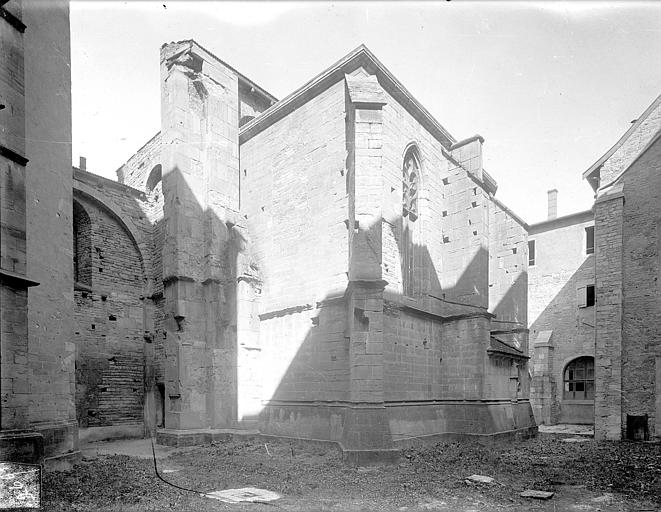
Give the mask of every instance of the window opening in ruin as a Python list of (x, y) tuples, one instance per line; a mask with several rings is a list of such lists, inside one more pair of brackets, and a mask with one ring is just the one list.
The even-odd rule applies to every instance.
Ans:
[(403, 217), (402, 228), (402, 245), (401, 249), (402, 259), (402, 271), (403, 291), (405, 295), (412, 297), (415, 293), (415, 274), (416, 270), (415, 253), (415, 246), (420, 244), (419, 223), (417, 222), (419, 215), (418, 195), (420, 188), (420, 180), (421, 168), (416, 146), (411, 146), (405, 153), (402, 170), (402, 184), (403, 188), (402, 199), (402, 213)]
[(92, 263), (91, 222), (90, 217), (82, 206), (77, 201), (73, 201), (73, 258), (74, 282), (88, 286), (92, 286)]
[(161, 164), (156, 164), (153, 168), (150, 173), (146, 183), (146, 190), (149, 196), (153, 196), (153, 200), (158, 200), (161, 193), (162, 186), (158, 188), (158, 186), (162, 181), (162, 168)]
[(535, 240), (529, 240), (528, 243), (528, 265), (531, 266), (535, 266), (536, 257), (536, 253)]
[(570, 362), (565, 369), (563, 378), (564, 384), (564, 391), (563, 398), (566, 400), (594, 400), (594, 357), (585, 356), (576, 359)]
[(593, 254), (594, 252), (594, 241), (595, 243), (594, 234), (594, 226), (590, 226), (585, 228), (585, 241), (586, 239), (585, 251), (586, 255)]

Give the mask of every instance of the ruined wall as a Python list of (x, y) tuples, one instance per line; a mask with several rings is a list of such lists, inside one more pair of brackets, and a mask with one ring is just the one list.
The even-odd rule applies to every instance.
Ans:
[(146, 427), (152, 427), (156, 421), (156, 409), (161, 410), (156, 384), (163, 381), (164, 352), (162, 331), (158, 330), (157, 323), (160, 316), (157, 304), (159, 296), (153, 296), (159, 280), (153, 278), (152, 241), (152, 225), (148, 217), (150, 204), (147, 196), (139, 191), (86, 172), (74, 170), (75, 207), (90, 224), (88, 244), (90, 248), (90, 281), (75, 284), (75, 339), (77, 346), (77, 414), (80, 426), (87, 429), (80, 434), (86, 439), (125, 436), (142, 436)]
[[(154, 313), (152, 334), (154, 342), (155, 380), (157, 384), (163, 385), (165, 380), (164, 369), (165, 348), (165, 300), (163, 294), (163, 250), (165, 239), (164, 202), (161, 136), (160, 131), (122, 165), (117, 171), (118, 181), (144, 193), (144, 197), (139, 202), (141, 211), (149, 222), (149, 251), (151, 259), (151, 271), (149, 276), (152, 281), (150, 292), (154, 307)], [(159, 401), (165, 399), (159, 391), (156, 397)]]
[(251, 237), (252, 251), (263, 282), (260, 300), (260, 341), (264, 371), (263, 400), (315, 400), (348, 399), (347, 367), (348, 349), (345, 337), (345, 311), (342, 305), (327, 299), (341, 298), (347, 281), (347, 208), (345, 164), (344, 82), (339, 82), (241, 145), (241, 205)]
[(76, 201), (87, 213), (91, 222), (91, 253), (92, 279), (89, 291), (80, 287), (75, 290), (75, 311), (74, 338), (77, 348), (76, 371), (76, 412), (80, 427), (106, 426), (127, 423), (142, 423), (144, 396), (144, 336), (142, 295), (145, 282), (140, 254), (132, 239), (120, 224), (97, 204), (82, 197), (77, 197)]
[(118, 182), (144, 192), (147, 188), (147, 184), (150, 174), (154, 167), (160, 163), (161, 157), (161, 133), (159, 131), (123, 165), (116, 171)]
[[(528, 268), (530, 333), (533, 362), (533, 392), (536, 396), (543, 387), (547, 388), (543, 395), (549, 400), (545, 405), (549, 410), (539, 415), (538, 420), (553, 423), (593, 423), (593, 402), (565, 401), (563, 397), (563, 376), (565, 368), (572, 360), (582, 356), (595, 356), (595, 306), (581, 307), (579, 291), (586, 286), (595, 284), (595, 263), (593, 254), (586, 254), (585, 227), (594, 226), (593, 212), (589, 211), (563, 219), (558, 219), (530, 227), (529, 240), (535, 241), (535, 265)], [(535, 397), (534, 406), (540, 405), (541, 395), (539, 400)]]
[(654, 420), (656, 409), (656, 387), (659, 376), (657, 365), (658, 358), (661, 354), (661, 260), (661, 206), (658, 193), (661, 188), (661, 138), (657, 138), (653, 145), (635, 161), (623, 177), (625, 199), (623, 213), (623, 280), (622, 355), (622, 421), (625, 428), (627, 415), (649, 415), (648, 424), (651, 438), (661, 435)]
[(238, 330), (243, 330), (237, 315), (239, 304), (236, 298), (238, 280), (247, 264), (238, 269), (237, 252), (245, 246), (238, 211), (239, 206), (238, 77), (236, 73), (192, 41), (183, 41), (161, 47), (161, 114), (164, 233), (163, 250), (163, 271), (165, 310), (164, 324), (166, 337), (165, 427), (178, 429), (236, 425), (238, 404), (245, 375), (239, 368), (248, 371), (253, 345), (240, 350), (236, 343)]

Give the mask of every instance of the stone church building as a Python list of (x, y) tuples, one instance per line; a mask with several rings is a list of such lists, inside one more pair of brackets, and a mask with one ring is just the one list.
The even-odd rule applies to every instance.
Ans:
[[(498, 185), (482, 166), (482, 137), (456, 141), (363, 45), (280, 101), (192, 40), (161, 47), (161, 130), (117, 171), (117, 183), (88, 172), (84, 159), (71, 170), (70, 74), (48, 52), (69, 56), (67, 3), (52, 12), (48, 23), (15, 1), (3, 6), (3, 65), (2, 98), (11, 108), (13, 122), (1, 141), (2, 303), (2, 426), (0, 446), (6, 459), (45, 461), (49, 467), (77, 458), (79, 441), (156, 434), (159, 443), (182, 445), (208, 441), (230, 429), (288, 438), (333, 442), (340, 446), (348, 460), (388, 459), (411, 440), (530, 435), (536, 430), (529, 398), (527, 307), (527, 235), (525, 223), (494, 197)], [(57, 136), (63, 141), (55, 152), (45, 143)]]
[[(119, 183), (136, 195), (145, 217), (134, 222), (149, 228), (143, 239), (150, 240), (144, 300), (151, 300), (154, 321), (147, 328), (154, 371), (151, 386), (160, 443), (184, 444), (214, 433), (205, 429), (256, 429), (261, 434), (338, 442), (348, 455), (387, 454), (414, 438), (529, 433), (534, 427), (528, 395), (526, 308), (526, 234), (522, 221), (494, 198), (496, 183), (482, 167), (482, 137), (457, 142), (363, 45), (280, 101), (193, 41), (181, 41), (161, 48), (161, 131), (117, 171)], [(90, 263), (92, 279), (97, 279), (98, 251), (92, 250)], [(81, 202), (84, 211), (95, 208)]]

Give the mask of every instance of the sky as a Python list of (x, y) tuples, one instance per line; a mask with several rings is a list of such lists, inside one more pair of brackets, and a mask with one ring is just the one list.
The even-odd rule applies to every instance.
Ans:
[(163, 43), (191, 38), (275, 96), (282, 99), (363, 42), (399, 80), (458, 141), (479, 133), (484, 137), (484, 167), (499, 184), (496, 196), (529, 224), (545, 220), (547, 190), (557, 188), (559, 216), (591, 208), (594, 194), (581, 174), (606, 152), (661, 92), (661, 4), (652, 2), (415, 2), (193, 2), (185, 1), (115, 2), (71, 1), (73, 164), (85, 155), (88, 170), (115, 180), (115, 171), (160, 129), (159, 48)]

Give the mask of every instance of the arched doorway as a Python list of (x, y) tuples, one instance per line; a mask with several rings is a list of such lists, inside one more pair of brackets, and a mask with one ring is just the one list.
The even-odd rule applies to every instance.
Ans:
[(590, 356), (582, 356), (569, 361), (566, 365), (563, 371), (563, 386), (560, 419), (560, 423), (591, 424), (594, 422), (594, 400), (595, 390), (594, 367), (594, 358)]

